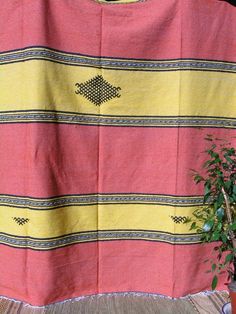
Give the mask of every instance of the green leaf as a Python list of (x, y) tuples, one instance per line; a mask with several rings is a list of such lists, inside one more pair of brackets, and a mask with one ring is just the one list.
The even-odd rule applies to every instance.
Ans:
[(229, 189), (231, 186), (232, 182), (231, 181), (227, 181), (226, 183), (225, 181), (225, 185), (226, 189)]
[[(219, 158), (219, 154), (215, 152), (212, 150), (210, 153), (211, 157), (215, 158), (215, 159)], [(215, 147), (215, 145), (211, 147), (214, 149)]]
[(223, 173), (220, 169), (216, 168), (215, 167), (215, 172), (217, 175), (222, 177)]
[(224, 197), (222, 193), (220, 193), (217, 198), (216, 202), (218, 206), (219, 209), (222, 205), (224, 201)]
[(189, 217), (187, 217), (183, 223), (186, 224), (190, 223), (191, 221), (192, 223), (192, 219)]
[(228, 170), (229, 169), (229, 165), (226, 163), (222, 163), (222, 165), (223, 169)]
[(223, 243), (227, 243), (227, 236), (225, 234), (221, 234), (221, 239)]
[(213, 273), (216, 269), (216, 264), (212, 264), (211, 268), (212, 270)]
[(236, 231), (236, 222), (234, 223), (230, 225), (229, 224), (229, 229), (234, 231), (235, 229)]
[(204, 185), (204, 195), (209, 194), (211, 191), (211, 185), (209, 181), (206, 181)]
[(233, 188), (233, 192), (236, 196), (236, 185), (234, 185)]
[(193, 222), (191, 225), (190, 230), (193, 230), (197, 228), (196, 223), (197, 222)]
[(234, 198), (231, 196), (229, 196), (229, 199), (232, 204), (234, 202)]
[(210, 192), (205, 194), (203, 199), (203, 203), (206, 203), (209, 198), (210, 197), (212, 193)]
[(219, 222), (216, 227), (217, 230), (220, 231), (221, 231), (222, 228), (222, 224), (223, 223)]
[(212, 235), (211, 239), (214, 241), (218, 241), (220, 238), (220, 233), (218, 232), (214, 232)]
[(234, 156), (235, 152), (235, 148), (233, 147), (232, 147), (228, 149), (228, 153), (230, 156)]
[(194, 176), (194, 180), (196, 183), (197, 184), (202, 181), (204, 180), (203, 177), (198, 174), (197, 174)]
[(212, 290), (216, 290), (215, 289), (217, 285), (218, 281), (218, 279), (216, 275), (213, 277), (212, 283), (211, 287), (212, 285)]
[(226, 160), (230, 163), (233, 163), (234, 162), (229, 156), (225, 154), (224, 156)]
[(204, 232), (209, 232), (212, 228), (214, 224), (214, 221), (213, 220), (209, 220), (208, 222), (207, 220), (203, 226), (203, 228), (202, 228)]
[(233, 254), (231, 253), (229, 254), (225, 257), (225, 263), (228, 263), (232, 262), (233, 258)]
[(204, 161), (203, 168), (207, 169), (211, 164), (211, 160), (207, 160), (205, 163)]
[(222, 219), (224, 216), (224, 208), (221, 207), (217, 209), (216, 214), (216, 215), (218, 219)]

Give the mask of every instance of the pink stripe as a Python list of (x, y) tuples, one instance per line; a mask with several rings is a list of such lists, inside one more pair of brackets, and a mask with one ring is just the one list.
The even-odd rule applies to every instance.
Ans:
[[(110, 128), (101, 128), (100, 133), (100, 142), (101, 148), (100, 152), (99, 183), (100, 189), (105, 192), (132, 192), (185, 195), (196, 195), (202, 193), (202, 187), (194, 183), (190, 169), (194, 168), (200, 170), (206, 155), (201, 153), (209, 146), (209, 142), (204, 140), (207, 134), (213, 134), (218, 137), (228, 139), (236, 135), (236, 130), (223, 129), (173, 128)], [(231, 144), (236, 143), (236, 138), (231, 138)]]
[[(236, 135), (236, 130), (222, 129), (170, 128), (144, 128), (81, 126), (54, 124), (11, 124), (1, 125), (0, 132), (0, 172), (1, 176), (0, 185), (0, 194), (7, 194), (26, 195), (38, 197), (44, 197), (69, 194), (106, 193), (146, 193), (184, 195), (198, 195), (202, 193), (202, 186), (196, 186), (192, 179), (190, 168), (200, 169), (205, 157), (202, 153), (208, 143), (203, 139), (207, 134), (211, 133), (224, 138), (229, 138)], [(231, 142), (236, 144), (235, 137)]]
[(54, 302), (59, 301), (78, 296), (97, 293), (97, 255), (98, 257), (97, 243), (90, 243), (71, 246), (66, 248), (43, 252), (28, 250), (12, 248), (2, 245), (0, 245), (1, 258), (0, 269), (3, 274), (1, 278), (0, 294), (12, 298), (27, 302), (33, 305), (45, 305)]
[(12, 194), (27, 195), (43, 197), (66, 194), (89, 193), (93, 193), (97, 191), (97, 180), (98, 172), (97, 168), (98, 144), (98, 127), (85, 127), (70, 125), (46, 124), (12, 124), (10, 125), (1, 125), (0, 130), (0, 136), (2, 140), (0, 142), (0, 173), (2, 177), (0, 181), (0, 194)]
[[(210, 289), (212, 275), (204, 273), (210, 267), (202, 262), (211, 254), (212, 245), (204, 246), (200, 245), (182, 246), (174, 246), (160, 243), (136, 241), (99, 242), (99, 260), (98, 256), (98, 243), (81, 244), (45, 252), (10, 248), (6, 246), (0, 245), (1, 259), (0, 267), (1, 275), (1, 282), (0, 295), (25, 301), (34, 305), (43, 305), (79, 296), (99, 293), (137, 291), (148, 293), (156, 293), (174, 297), (178, 297), (197, 292)], [(224, 285), (225, 277), (223, 276), (217, 289), (225, 289)]]
[(236, 10), (229, 4), (223, 1), (209, 0), (196, 0), (192, 1), (186, 0), (151, 0), (130, 5), (100, 5), (93, 0), (73, 1), (67, 0), (61, 1), (27, 0), (23, 2), (19, 0), (10, 0), (1, 2), (0, 21), (0, 27), (2, 31), (0, 37), (0, 51), (38, 45), (48, 46), (57, 49), (85, 54), (119, 57), (156, 59), (181, 58), (200, 58), (236, 61)]
[[(112, 242), (105, 242), (99, 245), (100, 249), (100, 289), (102, 292), (127, 291), (140, 291), (167, 295), (173, 297), (179, 297), (210, 289), (212, 274), (205, 274), (210, 266), (203, 262), (208, 258), (214, 258), (213, 248), (216, 244), (204, 245), (172, 245), (160, 243), (133, 241), (119, 241), (118, 243)], [(218, 290), (225, 289), (226, 276), (222, 276), (219, 280)], [(119, 275), (125, 273), (124, 277)]]

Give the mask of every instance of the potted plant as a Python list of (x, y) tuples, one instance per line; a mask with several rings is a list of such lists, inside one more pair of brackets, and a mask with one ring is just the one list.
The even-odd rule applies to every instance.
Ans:
[(218, 281), (218, 276), (223, 272), (228, 272), (229, 289), (233, 311), (232, 313), (236, 314), (236, 149), (227, 140), (215, 138), (213, 135), (207, 135), (206, 139), (210, 146), (205, 150), (206, 160), (202, 166), (202, 173), (193, 169), (193, 178), (196, 184), (202, 184), (204, 188), (203, 206), (195, 210), (192, 217), (187, 219), (185, 223), (191, 223), (190, 230), (194, 230), (201, 235), (201, 239), (203, 243), (210, 242), (215, 242), (214, 252), (216, 253), (216, 257), (208, 260), (211, 264), (211, 272), (213, 273), (212, 286), (212, 291), (216, 288)]

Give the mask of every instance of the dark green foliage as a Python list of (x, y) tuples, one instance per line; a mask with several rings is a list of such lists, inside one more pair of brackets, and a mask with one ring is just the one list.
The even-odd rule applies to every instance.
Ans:
[(196, 170), (192, 170), (193, 174), (193, 178), (196, 184), (202, 184), (204, 188), (203, 206), (193, 212), (193, 218), (188, 218), (185, 223), (190, 223), (190, 230), (200, 233), (203, 243), (210, 242), (217, 242), (214, 249), (217, 253), (217, 261), (210, 260), (211, 266), (211, 270), (214, 274), (212, 282), (212, 289), (216, 288), (218, 281), (218, 275), (224, 270), (228, 271), (231, 278), (236, 276), (236, 272), (231, 268), (236, 259), (236, 149), (232, 147), (230, 142), (222, 139), (215, 138), (211, 135), (207, 135), (206, 139), (210, 145), (204, 152), (207, 157), (203, 165), (203, 175)]

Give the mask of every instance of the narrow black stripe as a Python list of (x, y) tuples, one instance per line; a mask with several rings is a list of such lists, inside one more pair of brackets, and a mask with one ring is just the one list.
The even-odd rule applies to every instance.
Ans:
[(126, 232), (130, 232), (130, 233), (134, 232), (139, 233), (137, 232), (150, 233), (154, 233), (161, 234), (169, 236), (177, 237), (178, 236), (188, 237), (195, 236), (200, 236), (200, 234), (192, 233), (174, 233), (163, 231), (154, 230), (138, 229), (103, 229), (101, 230), (97, 230), (81, 231), (62, 235), (53, 237), (46, 237), (40, 238), (28, 236), (23, 236), (10, 234), (5, 232), (0, 232), (0, 235), (5, 235), (10, 237), (22, 239), (41, 240), (53, 240), (60, 239), (65, 237), (76, 236), (76, 235), (93, 233), (95, 234), (105, 232), (110, 233), (121, 232), (119, 233)]
[(81, 245), (89, 243), (109, 242), (117, 241), (115, 242), (122, 241), (120, 242), (127, 241), (136, 241), (162, 243), (169, 244), (167, 245), (174, 246), (188, 246), (199, 245), (200, 243), (201, 242), (191, 243), (170, 243), (156, 240), (152, 240), (138, 239), (111, 239), (113, 240), (108, 240), (90, 241), (85, 242), (87, 241), (76, 243), (68, 244), (63, 246), (47, 249), (40, 249), (28, 247), (25, 247), (15, 246), (0, 242), (0, 245), (3, 245), (11, 248), (15, 248), (25, 250), (39, 251), (43, 252), (52, 251), (57, 249), (64, 248), (74, 245)]
[(236, 118), (234, 117), (214, 116), (209, 115), (205, 116), (199, 115), (195, 116), (185, 115), (180, 115), (176, 116), (170, 115), (163, 115), (159, 116), (153, 115), (117, 115), (101, 114), (85, 113), (81, 113), (72, 111), (68, 111), (40, 109), (26, 109), (24, 110), (16, 110), (0, 111), (0, 115), (6, 113), (10, 113), (16, 114), (21, 112), (26, 113), (36, 113), (37, 115), (37, 112), (47, 113), (64, 114), (68, 114), (68, 116), (73, 115), (87, 116), (102, 117), (108, 117), (114, 118), (118, 117), (119, 118), (130, 118), (137, 119), (141, 118), (154, 119), (166, 119), (164, 118), (171, 119), (177, 119), (181, 118), (192, 119), (199, 119), (197, 118), (204, 119), (213, 119), (236, 120)]
[(157, 231), (154, 232), (137, 230), (119, 230), (121, 231), (113, 230), (106, 231), (102, 230), (96, 231), (79, 232), (72, 235), (66, 235), (58, 237), (46, 238), (37, 238), (28, 236), (8, 235), (0, 232), (0, 243), (5, 243), (13, 246), (30, 247), (36, 248), (43, 249), (58, 247), (75, 243), (80, 243), (93, 241), (108, 240), (127, 240), (131, 239), (140, 240), (157, 241), (169, 243), (201, 243), (201, 235), (197, 234), (190, 234), (186, 235), (165, 233)]
[(168, 206), (181, 207), (189, 207), (198, 206), (203, 204), (203, 197), (186, 197), (157, 195), (133, 194), (94, 194), (88, 195), (80, 195), (66, 196), (46, 198), (35, 198), (14, 196), (10, 196), (0, 195), (0, 206), (4, 206), (20, 208), (27, 208), (31, 210), (53, 210), (59, 208), (70, 206), (87, 206), (108, 205), (112, 205), (114, 206), (118, 204), (129, 205), (135, 204), (138, 205)]
[(119, 241), (130, 240), (136, 240), (169, 243), (176, 244), (201, 243), (201, 236), (198, 234), (181, 235), (177, 235), (164, 234), (161, 232), (147, 232), (135, 231), (131, 230), (127, 231), (123, 230), (118, 232), (116, 230), (106, 231), (98, 230), (100, 231), (78, 233), (72, 236), (67, 235), (63, 237), (57, 238), (51, 238), (47, 240), (44, 238), (36, 239), (36, 238), (13, 236), (7, 236), (3, 234), (0, 234), (0, 243), (8, 245), (14, 247), (24, 247), (42, 250), (49, 249), (57, 248), (67, 246), (72, 244), (89, 242), (108, 241), (121, 240)]
[(51, 111), (47, 110), (43, 111), (31, 110), (27, 110), (23, 111), (6, 111), (0, 112), (0, 124), (19, 123), (51, 123), (72, 125), (91, 126), (127, 127), (156, 128), (174, 128), (178, 127), (185, 128), (236, 128), (236, 118), (229, 117), (223, 118), (225, 117), (189, 116), (125, 116), (85, 114), (79, 113), (74, 113), (59, 111)]
[[(170, 125), (166, 126), (144, 126), (134, 125), (136, 126), (130, 125), (104, 125), (100, 124), (98, 125), (92, 124), (88, 124), (82, 123), (84, 124), (79, 124), (81, 126), (99, 127), (98, 126), (106, 127), (125, 128), (123, 127), (130, 128), (154, 128), (158, 129), (169, 128), (183, 128), (181, 129), (191, 128), (196, 129), (194, 128), (201, 129), (230, 129), (234, 130), (236, 127), (230, 126), (223, 126), (225, 125), (217, 126), (206, 126), (208, 125), (200, 126), (193, 126), (195, 125), (183, 126), (179, 125), (175, 126)], [(4, 125), (13, 124), (52, 124), (71, 125), (79, 125), (77, 124), (79, 123), (56, 122), (51, 122), (53, 121), (48, 122), (44, 121), (31, 121), (23, 122), (17, 121), (19, 122), (1, 122), (0, 124)]]
[(59, 62), (54, 60), (50, 60), (45, 58), (41, 58), (37, 57), (39, 58), (31, 58), (15, 61), (6, 62), (2, 63), (0, 61), (0, 66), (17, 63), (31, 61), (35, 61), (39, 60), (43, 61), (52, 62), (58, 64), (66, 65), (68, 66), (87, 67), (85, 68), (91, 67), (89, 68), (103, 69), (116, 71), (141, 72), (169, 72), (190, 71), (205, 72), (209, 72), (228, 73), (235, 74), (236, 70), (234, 71), (228, 70), (224, 70), (205, 68), (200, 68), (202, 69), (196, 68), (188, 68), (168, 69), (163, 70), (161, 69), (157, 69), (135, 68), (130, 69), (128, 68), (124, 68), (116, 67), (118, 68), (106, 66), (93, 65), (85, 64), (74, 64), (63, 62)]
[(236, 73), (236, 63), (213, 61), (205, 61), (200, 59), (196, 60), (190, 59), (185, 59), (165, 60), (166, 61), (156, 60), (148, 61), (144, 59), (135, 60), (127, 59), (108, 58), (99, 56), (99, 57), (80, 55), (58, 52), (48, 48), (25, 48), (25, 49), (7, 53), (2, 52), (0, 55), (0, 61), (1, 65), (19, 62), (23, 62), (33, 60), (41, 60), (74, 66), (82, 66), (98, 68), (102, 68), (110, 70), (140, 71), (186, 71), (210, 71), (228, 73)]
[(47, 46), (33, 45), (31, 46), (27, 46), (20, 48), (10, 50), (0, 51), (0, 55), (9, 53), (14, 52), (23, 52), (26, 50), (37, 48), (40, 48), (49, 50), (70, 55), (75, 55), (83, 57), (97, 58), (100, 59), (100, 58), (107, 59), (114, 59), (125, 60), (130, 61), (128, 60), (141, 61), (148, 61), (153, 62), (158, 61), (162, 62), (169, 61), (176, 61), (180, 60), (187, 61), (189, 60), (211, 62), (216, 62), (229, 64), (236, 63), (236, 59), (235, 61), (227, 61), (220, 59), (208, 59), (202, 58), (204, 59), (192, 58), (182, 58), (162, 59), (157, 59), (137, 58), (131, 58), (107, 56), (91, 55), (87, 54), (83, 54), (76, 52), (70, 52), (63, 50), (61, 50)]

